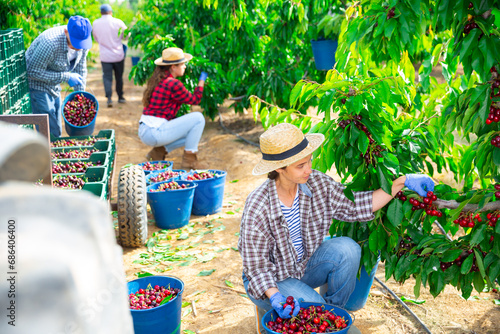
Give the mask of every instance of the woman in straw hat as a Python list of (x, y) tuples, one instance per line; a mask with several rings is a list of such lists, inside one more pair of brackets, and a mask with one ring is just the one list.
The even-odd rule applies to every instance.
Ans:
[(177, 118), (175, 117), (182, 104), (188, 104), (195, 105), (200, 103), (202, 97), (204, 84), (208, 74), (202, 71), (197, 88), (192, 95), (177, 78), (183, 76), (186, 68), (186, 62), (193, 58), (192, 54), (184, 53), (182, 49), (172, 47), (163, 50), (162, 57), (155, 60), (156, 67), (152, 76), (147, 83), (147, 87), (143, 95), (144, 110), (139, 123), (139, 136), (141, 141), (154, 148), (145, 156), (150, 160), (164, 160), (167, 153), (183, 145), (185, 149), (182, 161), (182, 168), (202, 169), (207, 167), (197, 160), (198, 145), (204, 129), (205, 121), (203, 114), (199, 112), (192, 112)]
[[(294, 125), (283, 123), (269, 129), (260, 136), (261, 161), (253, 169), (253, 175), (268, 174), (268, 179), (248, 196), (243, 213), (238, 246), (243, 262), (243, 280), (245, 289), (253, 303), (258, 307), (260, 316), (273, 307), (282, 318), (290, 318), (291, 307), (282, 308), (286, 296), (294, 296), (293, 316), (299, 312), (299, 297), (307, 301), (327, 303), (343, 307), (354, 289), (356, 277), (360, 262), (360, 246), (349, 237), (337, 237), (324, 241), (333, 218), (349, 222), (374, 220), (373, 213), (384, 206), (405, 186), (423, 196), (434, 189), (434, 183), (427, 175), (409, 174), (393, 181), (392, 194), (387, 194), (382, 190), (354, 192), (354, 203), (346, 198), (343, 192), (344, 186), (325, 174), (311, 169), (311, 154), (325, 141), (322, 134), (304, 134)], [(327, 283), (328, 287), (326, 294), (320, 295), (314, 289)]]

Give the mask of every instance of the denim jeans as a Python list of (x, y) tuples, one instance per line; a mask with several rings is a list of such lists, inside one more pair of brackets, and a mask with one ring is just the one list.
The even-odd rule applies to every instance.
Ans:
[(32, 111), (33, 114), (47, 114), (49, 117), (49, 127), (51, 136), (60, 137), (62, 133), (61, 114), (61, 103), (60, 94), (58, 97), (54, 97), (50, 94), (46, 92), (30, 89), (30, 95)]
[(205, 119), (202, 113), (198, 112), (192, 112), (177, 118), (175, 118), (166, 122), (161, 126), (157, 128), (152, 128), (142, 122), (139, 126), (139, 132), (138, 134), (141, 141), (147, 145), (155, 147), (160, 146), (164, 146), (168, 153), (177, 148), (184, 146), (186, 151), (197, 152), (198, 150), (198, 144), (201, 138), (205, 124)]
[(123, 93), (123, 81), (124, 63), (125, 59), (119, 62), (109, 63), (101, 62), (102, 66), (103, 74), (103, 81), (105, 90), (105, 94), (108, 100), (112, 98), (112, 92), (113, 72), (114, 70), (114, 74), (116, 82), (116, 91), (119, 98), (120, 99), (124, 98)]
[[(359, 245), (351, 239), (347, 237), (337, 237), (324, 241), (313, 254), (307, 264), (304, 275), (301, 279), (289, 278), (277, 283), (277, 288), (284, 297), (291, 296), (298, 299), (302, 297), (304, 301), (311, 302), (315, 302), (332, 304), (340, 307), (344, 307), (355, 288), (357, 271), (359, 266), (361, 254), (361, 249)], [(272, 309), (269, 299), (257, 300), (248, 294), (248, 286), (249, 282), (243, 273), (243, 281), (246, 292), (252, 302), (258, 307), (267, 311)], [(314, 289), (325, 284), (329, 285), (326, 293), (322, 296), (317, 292)]]

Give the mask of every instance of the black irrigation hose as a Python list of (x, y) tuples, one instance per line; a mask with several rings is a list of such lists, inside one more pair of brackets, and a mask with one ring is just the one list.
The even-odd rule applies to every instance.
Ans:
[(423, 328), (427, 333), (432, 334), (431, 332), (425, 325), (418, 317), (402, 300), (388, 287), (380, 280), (376, 277), (374, 277), (377, 282), (385, 289), (390, 293), (392, 297), (398, 301), (417, 321)]
[(219, 122), (222, 128), (226, 131), (230, 133), (247, 143), (254, 146), (259, 148), (260, 150), (260, 145), (254, 142), (248, 140), (244, 138), (238, 134), (229, 129), (224, 125), (222, 121), (222, 117), (220, 111), (218, 112), (219, 118)]

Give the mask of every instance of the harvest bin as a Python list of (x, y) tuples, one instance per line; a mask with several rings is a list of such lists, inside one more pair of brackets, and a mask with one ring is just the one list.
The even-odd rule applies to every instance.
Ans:
[[(195, 191), (193, 203), (192, 214), (201, 216), (213, 214), (221, 211), (222, 209), (225, 182), (227, 172), (220, 170), (207, 170), (215, 175), (211, 178), (202, 180), (192, 180), (192, 182), (196, 183), (198, 186)], [(182, 180), (186, 180), (188, 176), (197, 171), (192, 171), (189, 173), (183, 174), (181, 177)]]
[(153, 288), (156, 285), (169, 287), (173, 289), (178, 288), (180, 291), (177, 296), (165, 304), (154, 308), (141, 310), (131, 310), (135, 334), (149, 334), (153, 333), (170, 334), (180, 334), (181, 330), (181, 319), (182, 297), (184, 287), (184, 283), (178, 278), (166, 276), (148, 276), (128, 282), (128, 294), (135, 293), (140, 289), (146, 289), (150, 284)]
[[(319, 306), (324, 305), (326, 310), (332, 310), (337, 315), (343, 317), (346, 321), (347, 327), (341, 330), (333, 332), (336, 334), (347, 334), (353, 322), (353, 317), (345, 310), (339, 307), (329, 304), (323, 304), (315, 302), (300, 302), (300, 306), (304, 308), (308, 308), (310, 306)], [(280, 333), (270, 330), (267, 326), (268, 321), (275, 321), (279, 317), (276, 311), (272, 309), (263, 316), (261, 320), (261, 326), (265, 329), (268, 334), (278, 334)]]
[[(83, 91), (75, 91), (68, 95), (64, 100), (62, 107), (62, 111), (63, 117), (65, 124), (65, 129), (69, 136), (77, 136), (92, 135), (93, 131), (94, 131), (96, 119), (98, 114), (99, 106), (98, 102), (94, 95), (90, 93)], [(94, 102), (95, 102), (96, 106), (96, 113), (92, 121), (88, 124), (84, 126), (77, 126), (69, 123), (65, 116), (64, 109), (67, 103), (73, 99), (76, 94), (83, 95)]]
[(186, 184), (187, 188), (183, 189), (169, 190), (158, 192), (152, 191), (157, 189), (163, 184), (169, 183), (171, 181), (164, 181), (147, 187), (147, 196), (157, 227), (164, 229), (172, 229), (179, 228), (188, 224), (191, 214), (195, 189), (198, 185), (196, 183), (188, 181), (176, 181), (179, 185)]

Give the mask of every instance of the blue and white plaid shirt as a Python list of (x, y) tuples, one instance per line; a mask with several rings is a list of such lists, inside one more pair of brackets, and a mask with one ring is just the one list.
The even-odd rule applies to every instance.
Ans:
[(89, 50), (81, 50), (76, 52), (76, 58), (70, 62), (68, 59), (68, 45), (66, 36), (64, 30), (67, 26), (61, 26), (52, 28), (46, 30), (33, 41), (26, 53), (27, 72), (30, 89), (47, 92), (56, 97), (60, 95), (61, 88), (60, 84), (69, 80), (71, 72), (77, 73), (81, 75), (84, 81), (84, 85), (73, 87), (75, 91), (85, 89), (87, 72), (86, 57)]
[(285, 219), (280, 204), (275, 181), (268, 179), (248, 196), (242, 216), (238, 247), (243, 263), (243, 271), (249, 282), (248, 291), (256, 299), (265, 299), (265, 293), (269, 288), (277, 287), (277, 282), (282, 281), (290, 277), (298, 279), (302, 278), (308, 261), (320, 245), (327, 234), (333, 218), (346, 222), (365, 221), (373, 220), (372, 205), (373, 191), (354, 192), (354, 202), (349, 201), (343, 192), (344, 186), (336, 182), (329, 176), (314, 169), (308, 180), (305, 184), (299, 184), (299, 205), (304, 253), (303, 258), (299, 261), (297, 253), (293, 245), (288, 224)]

